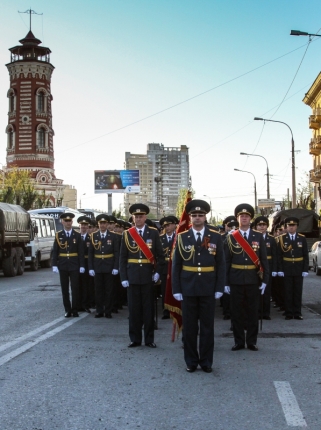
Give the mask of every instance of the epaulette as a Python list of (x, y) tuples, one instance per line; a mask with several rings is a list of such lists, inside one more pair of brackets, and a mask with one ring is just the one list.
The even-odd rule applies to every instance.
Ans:
[(165, 236), (165, 233), (161, 233), (163, 234), (160, 234), (160, 237)]
[(158, 229), (154, 227), (148, 226), (148, 228), (155, 230), (159, 231), (158, 230)]
[(212, 229), (209, 229), (209, 231), (219, 234), (221, 234), (217, 231)]
[(280, 235), (279, 236), (279, 237), (284, 236), (288, 233), (284, 233)]
[(268, 236), (274, 238), (274, 236), (272, 234), (268, 233)]
[(116, 232), (109, 232), (117, 235), (122, 235), (122, 233)]
[(255, 229), (250, 229), (255, 232), (260, 233), (262, 234), (263, 233)]
[(64, 230), (58, 230), (60, 231), (56, 231), (56, 233), (59, 233), (63, 231)]
[(298, 233), (299, 236), (305, 237), (305, 235), (304, 234)]
[(181, 232), (176, 233), (180, 235), (185, 234), (189, 232), (189, 228), (188, 230), (186, 230), (182, 232)]

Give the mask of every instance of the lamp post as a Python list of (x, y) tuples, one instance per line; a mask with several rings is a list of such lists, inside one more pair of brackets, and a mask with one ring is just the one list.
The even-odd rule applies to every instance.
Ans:
[(292, 209), (297, 207), (296, 206), (296, 190), (295, 169), (295, 159), (294, 142), (293, 133), (291, 128), (287, 123), (280, 121), (273, 120), (256, 117), (255, 116), (254, 120), (266, 121), (270, 122), (274, 122), (283, 124), (288, 127), (291, 133), (291, 138), (292, 166)]
[(242, 152), (241, 151), (240, 155), (255, 156), (257, 156), (263, 158), (265, 160), (267, 167), (267, 199), (270, 199), (270, 191), (269, 174), (269, 169), (267, 160), (263, 156), (256, 154), (250, 154)]
[(86, 193), (84, 193), (80, 196), (79, 205), (80, 210), (82, 208), (81, 203), (82, 196), (86, 195)]
[(211, 223), (212, 221), (212, 206), (210, 197), (206, 195), (202, 195), (205, 197), (209, 199), (210, 207)]
[(255, 202), (254, 209), (255, 207), (255, 212), (257, 212), (257, 195), (256, 184), (256, 180), (255, 175), (251, 172), (238, 169), (234, 168), (235, 171), (237, 171), (251, 174), (253, 176), (254, 180), (254, 194)]

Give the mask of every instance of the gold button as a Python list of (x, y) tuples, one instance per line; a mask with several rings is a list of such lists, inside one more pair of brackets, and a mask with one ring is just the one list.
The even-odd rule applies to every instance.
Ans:
[(198, 263), (199, 266), (201, 263)]
[(198, 273), (198, 275), (201, 275), (201, 273)]
[(138, 262), (141, 263), (141, 259), (139, 259)]
[[(201, 267), (198, 267), (198, 272), (201, 272), (202, 268), (201, 270)], [(200, 263), (199, 262), (199, 264), (200, 264)]]

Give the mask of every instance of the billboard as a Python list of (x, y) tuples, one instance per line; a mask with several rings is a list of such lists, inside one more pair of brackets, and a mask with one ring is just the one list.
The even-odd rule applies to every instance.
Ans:
[(140, 189), (139, 170), (94, 170), (94, 189), (95, 193), (139, 193)]

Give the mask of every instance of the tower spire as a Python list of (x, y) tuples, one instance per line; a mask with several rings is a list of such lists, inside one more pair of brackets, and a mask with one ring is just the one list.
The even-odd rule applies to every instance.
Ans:
[(17, 13), (26, 13), (30, 15), (30, 27), (29, 31), (31, 31), (31, 15), (34, 14), (39, 15), (43, 15), (43, 13), (40, 13), (42, 14), (36, 12), (30, 8), (31, 9), (29, 9), (24, 12), (17, 11), (19, 12)]

